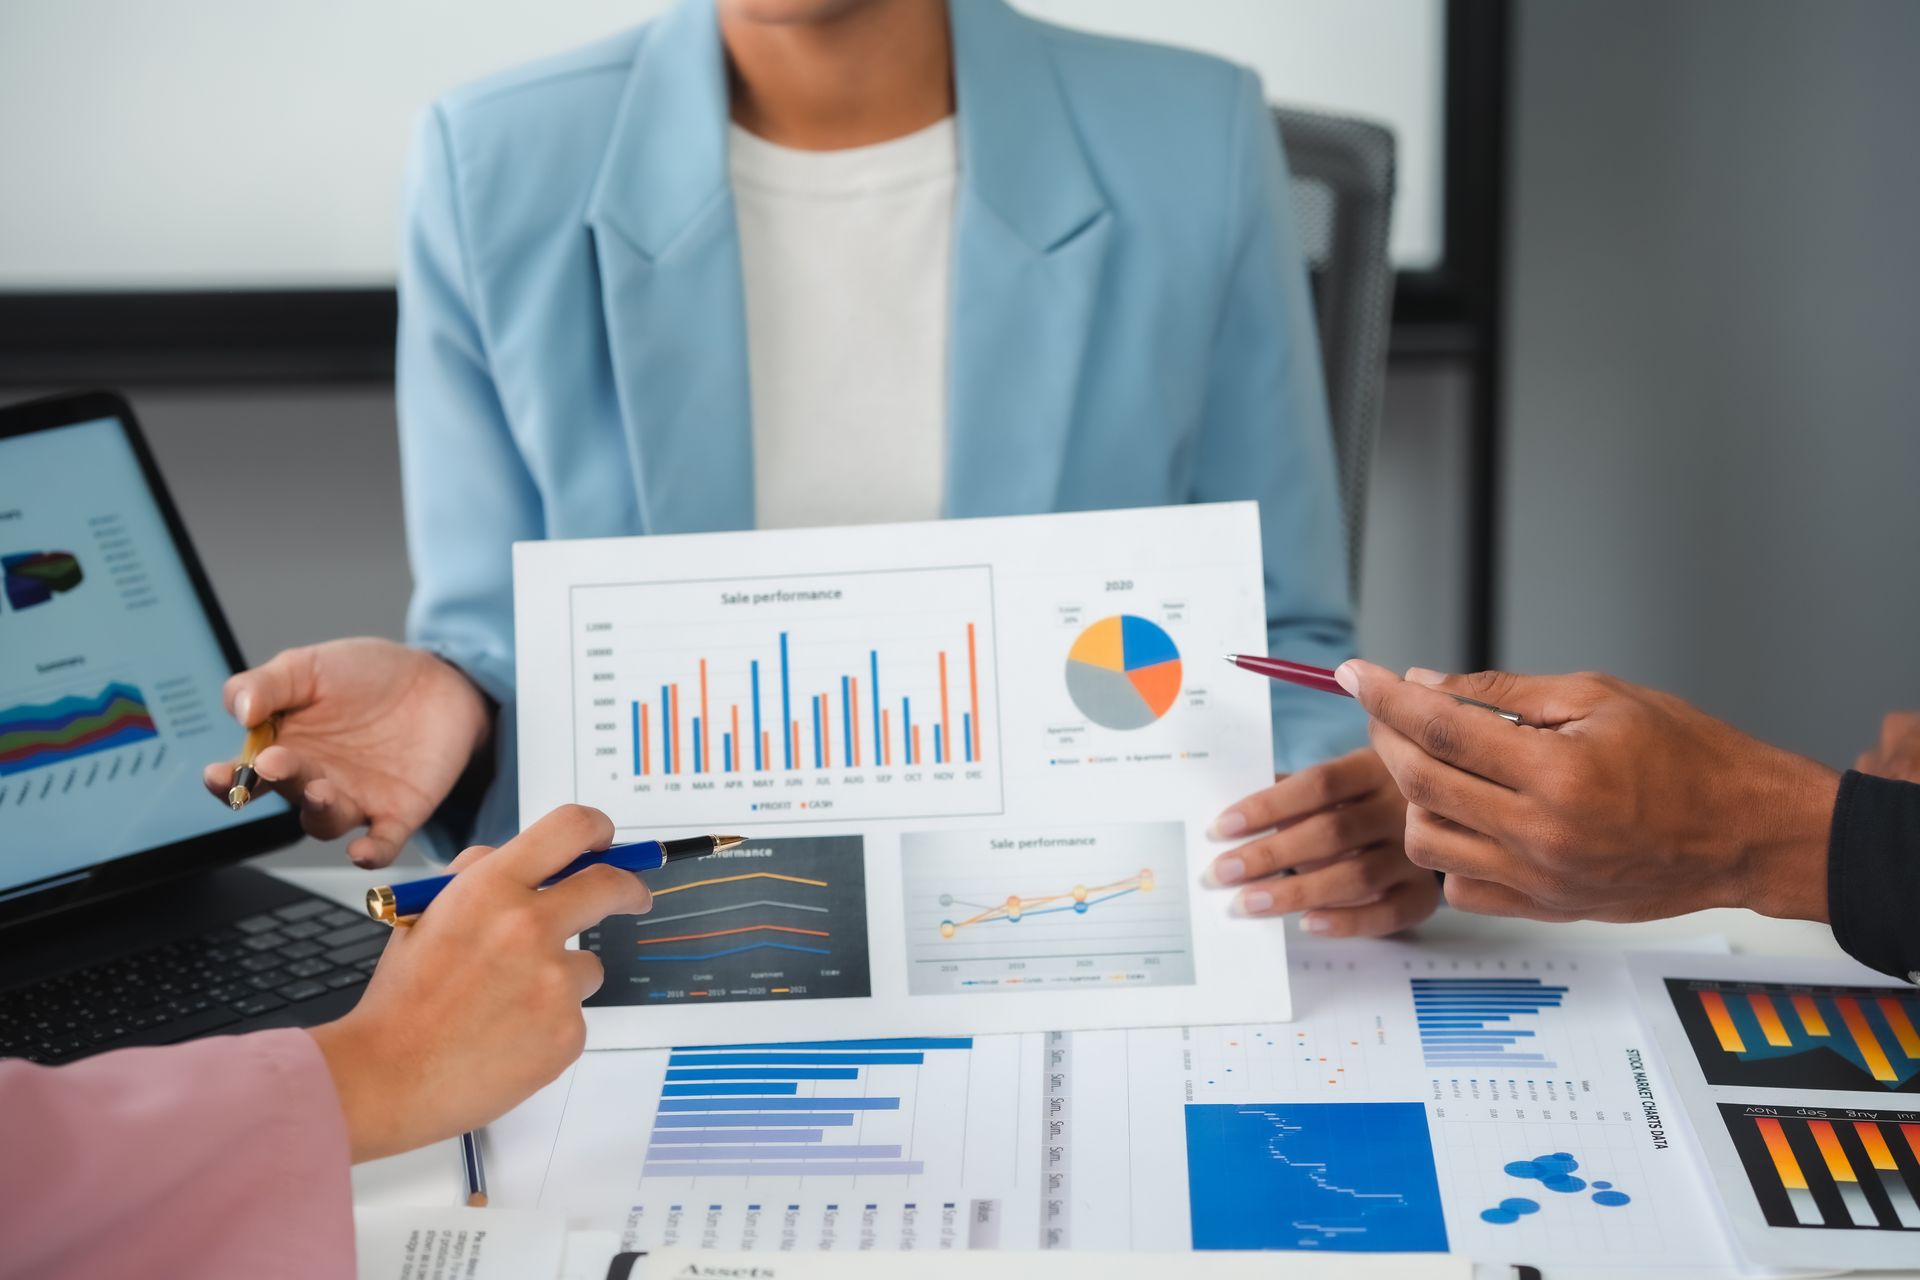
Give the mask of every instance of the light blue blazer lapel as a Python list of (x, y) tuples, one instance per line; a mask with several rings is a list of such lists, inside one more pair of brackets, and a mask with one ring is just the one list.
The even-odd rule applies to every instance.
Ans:
[(638, 52), (588, 209), (615, 387), (626, 426), (645, 531), (689, 532), (752, 527), (754, 507), (750, 402), (740, 254), (728, 172), (728, 98), (722, 45), (710, 0), (684, 0), (650, 28)]
[(1040, 32), (997, 0), (950, 0), (962, 174), (955, 222), (946, 510), (950, 516), (975, 516), (1050, 510), (1056, 502), (1089, 329), (1092, 324), (1112, 219), (1066, 108)]

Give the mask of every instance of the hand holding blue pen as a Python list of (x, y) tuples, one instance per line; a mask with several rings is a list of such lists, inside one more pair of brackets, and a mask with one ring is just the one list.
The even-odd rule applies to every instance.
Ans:
[[(652, 840), (613, 845), (605, 850), (585, 852), (539, 884), (543, 888), (551, 886), (591, 866), (606, 865), (636, 873), (658, 868), (671, 861), (705, 856), (743, 844), (745, 837), (732, 835), (703, 835), (665, 841)], [(370, 888), (366, 900), (367, 913), (376, 920), (395, 925), (409, 925), (456, 876), (447, 874)]]
[(573, 948), (571, 940), (610, 916), (643, 914), (652, 902), (642, 876), (590, 866), (545, 891), (539, 884), (577, 861), (581, 851), (610, 844), (616, 830), (607, 815), (585, 806), (564, 804), (497, 848), (470, 847), (452, 864), (458, 883), (410, 928), (393, 930), (360, 1000), (343, 1018), (310, 1029), (334, 1082), (353, 1160), (375, 1159), (467, 1133), (495, 1120), (558, 1075), (579, 1056), (587, 1038), (582, 1002), (601, 987), (606, 975), (599, 956)]

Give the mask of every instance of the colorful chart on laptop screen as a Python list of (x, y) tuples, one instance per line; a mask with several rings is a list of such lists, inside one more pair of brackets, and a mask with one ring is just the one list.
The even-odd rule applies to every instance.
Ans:
[(69, 551), (28, 551), (0, 555), (0, 582), (8, 605), (17, 611), (47, 603), (55, 594), (71, 591), (82, 582), (84, 576), (79, 559)]
[(1182, 660), (1174, 640), (1162, 627), (1147, 619), (1128, 614), (1111, 616), (1094, 622), (1079, 634), (1069, 652), (1065, 673), (1068, 691), (1076, 707), (1092, 722), (1108, 729), (1133, 730), (1155, 723), (1173, 707), (1182, 689)]
[[(93, 696), (66, 697), (46, 704), (0, 707), (0, 777), (58, 764), (159, 736), (153, 716), (140, 688), (116, 681)], [(63, 790), (73, 784), (71, 776), (63, 783)]]

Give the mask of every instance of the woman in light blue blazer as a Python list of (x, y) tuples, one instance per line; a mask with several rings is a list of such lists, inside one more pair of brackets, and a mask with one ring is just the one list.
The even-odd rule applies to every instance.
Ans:
[[(236, 679), (229, 705), (247, 723), (288, 710), (260, 771), (300, 804), (310, 831), (329, 839), (368, 825), (348, 853), (368, 866), (423, 828), (443, 846), (515, 828), (514, 664), (509, 545), (514, 541), (751, 528), (784, 480), (755, 466), (769, 452), (808, 457), (814, 430), (850, 463), (897, 449), (924, 492), (925, 516), (974, 516), (1254, 499), (1261, 507), (1271, 652), (1331, 667), (1353, 650), (1333, 456), (1305, 277), (1289, 214), (1285, 168), (1256, 76), (1214, 58), (1058, 29), (1017, 14), (999, 0), (684, 0), (654, 23), (457, 90), (422, 118), (408, 180), (397, 377), (414, 594), (405, 646), (354, 640), (296, 650)], [(1281, 769), (1275, 786), (1221, 816), (1214, 835), (1236, 843), (1213, 869), (1250, 915), (1304, 910), (1319, 933), (1385, 932), (1424, 918), (1438, 896), (1433, 878), (1405, 863), (1404, 804), (1365, 742), (1353, 704), (1276, 684), (1274, 742)], [(827, 194), (912, 199), (921, 178), (934, 204), (909, 205), (900, 298), (840, 219), (873, 215), (859, 200), (822, 204), (817, 168), (854, 184)], [(820, 323), (866, 334), (876, 395), (901, 411), (899, 438), (855, 398), (831, 397), (857, 375), (810, 378), (822, 358), (858, 375), (865, 353), (820, 343), (802, 267), (845, 282), (855, 302), (818, 289)], [(921, 316), (888, 329), (865, 308)], [(858, 513), (863, 493), (825, 494)], [(795, 402), (826, 410), (783, 421)]]

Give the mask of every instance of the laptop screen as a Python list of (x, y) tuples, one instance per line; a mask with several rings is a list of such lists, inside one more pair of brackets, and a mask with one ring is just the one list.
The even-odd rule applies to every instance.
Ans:
[(284, 802), (269, 795), (237, 815), (203, 789), (201, 767), (236, 750), (241, 734), (220, 703), (229, 664), (120, 422), (106, 418), (0, 439), (0, 901), (45, 888), (96, 864), (238, 826), (285, 810)]

